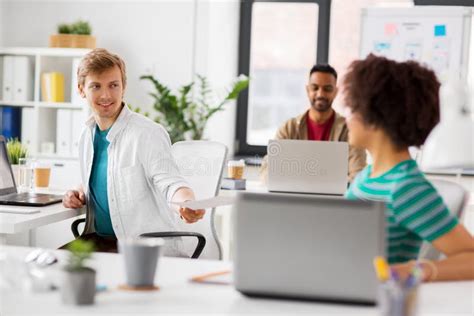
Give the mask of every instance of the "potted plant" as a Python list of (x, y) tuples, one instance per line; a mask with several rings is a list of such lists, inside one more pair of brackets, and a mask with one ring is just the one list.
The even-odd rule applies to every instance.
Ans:
[(15, 178), (15, 182), (18, 186), (20, 176), (19, 173), (19, 160), (22, 158), (26, 158), (26, 157), (28, 153), (27, 147), (21, 143), (18, 139), (19, 138), (12, 138), (8, 139), (6, 144), (8, 157), (11, 164), (13, 173)]
[(58, 25), (58, 34), (50, 35), (49, 47), (83, 48), (90, 48), (92, 49), (96, 47), (96, 41), (95, 37), (91, 35), (92, 31), (89, 23), (85, 21), (80, 20), (76, 22), (71, 24), (62, 24)]
[(140, 76), (140, 79), (148, 80), (153, 84), (155, 91), (148, 93), (154, 98), (154, 103), (153, 107), (158, 113), (154, 120), (158, 123), (162, 124), (167, 130), (173, 143), (182, 140), (197, 140), (202, 139), (204, 129), (209, 118), (218, 112), (224, 109), (224, 105), (230, 101), (236, 99), (241, 91), (248, 87), (249, 80), (246, 76), (242, 75), (236, 79), (218, 102), (213, 102), (216, 98), (213, 93), (207, 79), (203, 76), (197, 75), (197, 91), (192, 89), (195, 85), (195, 81), (181, 87), (176, 95), (172, 93), (170, 89), (164, 85), (151, 75)]
[(74, 305), (89, 305), (94, 303), (94, 301), (96, 290), (96, 271), (93, 269), (84, 265), (84, 261), (90, 258), (95, 248), (93, 242), (77, 239), (68, 246), (69, 255), (67, 264), (64, 268), (61, 286), (61, 294), (63, 303)]

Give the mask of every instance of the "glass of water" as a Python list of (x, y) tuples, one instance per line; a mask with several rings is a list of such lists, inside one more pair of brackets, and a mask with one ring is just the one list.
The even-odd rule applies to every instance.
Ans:
[(18, 188), (19, 192), (30, 192), (33, 188), (33, 168), (34, 160), (30, 158), (20, 158), (19, 161), (19, 179)]

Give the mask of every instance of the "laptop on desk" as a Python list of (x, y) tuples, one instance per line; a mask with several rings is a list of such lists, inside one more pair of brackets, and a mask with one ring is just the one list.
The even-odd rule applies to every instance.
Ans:
[(375, 256), (385, 255), (385, 227), (384, 204), (380, 202), (352, 201), (340, 197), (305, 195), (298, 194), (250, 193), (245, 192), (238, 195), (233, 214), (233, 229), (235, 241), (234, 282), (236, 289), (246, 295), (255, 296), (368, 304), (375, 304), (378, 283), (372, 263)]
[(11, 166), (8, 158), (6, 146), (6, 141), (4, 137), (0, 135), (0, 205), (36, 206), (45, 206), (61, 202), (62, 200), (62, 196), (49, 194), (29, 193), (18, 193), (17, 190)]
[(314, 141), (299, 140), (270, 140), (268, 146), (268, 191), (273, 192), (308, 193), (317, 194), (343, 195), (347, 189), (348, 179), (348, 144), (344, 142)]

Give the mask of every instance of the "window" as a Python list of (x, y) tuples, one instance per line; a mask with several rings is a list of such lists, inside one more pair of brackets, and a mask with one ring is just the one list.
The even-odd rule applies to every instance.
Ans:
[(247, 74), (251, 77), (249, 89), (239, 98), (237, 129), (238, 147), (238, 154), (265, 154), (268, 140), (274, 137), (276, 131), (286, 120), (303, 112), (308, 106), (305, 88), (310, 68), (317, 62), (327, 62), (328, 52), (329, 17), (329, 1), (256, 1), (243, 1), (241, 8), (240, 53), (239, 72)]

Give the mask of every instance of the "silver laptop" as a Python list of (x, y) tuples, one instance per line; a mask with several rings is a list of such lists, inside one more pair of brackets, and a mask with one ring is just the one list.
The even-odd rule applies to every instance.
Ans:
[(268, 190), (271, 192), (285, 192), (322, 194), (343, 195), (347, 188), (348, 180), (348, 144), (344, 142), (314, 141), (299, 140), (270, 140), (268, 146)]
[[(7, 153), (6, 145), (6, 141), (4, 137), (0, 135), (0, 205), (32, 206), (45, 206), (62, 202), (62, 196), (50, 194), (32, 193), (27, 192), (23, 193), (18, 193), (10, 163)], [(22, 212), (18, 208), (17, 213), (33, 213), (30, 211)], [(8, 212), (8, 210), (3, 209), (2, 212)]]
[(277, 297), (368, 304), (374, 304), (376, 299), (377, 281), (372, 262), (374, 257), (385, 254), (385, 227), (384, 204), (380, 202), (352, 201), (340, 197), (267, 193), (263, 194), (251, 193), (242, 193), (238, 196), (233, 215), (235, 245), (234, 282), (237, 290), (251, 296)]

